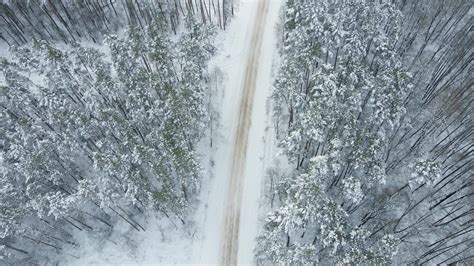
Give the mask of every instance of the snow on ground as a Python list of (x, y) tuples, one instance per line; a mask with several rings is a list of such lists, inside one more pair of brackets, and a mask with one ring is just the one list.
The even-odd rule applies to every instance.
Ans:
[(256, 1), (241, 1), (236, 9), (235, 15), (226, 31), (223, 33), (218, 56), (210, 63), (210, 68), (216, 67), (222, 71), (224, 79), (221, 90), (223, 89), (221, 99), (217, 99), (216, 108), (220, 116), (220, 121), (215, 141), (215, 148), (212, 153), (214, 167), (211, 171), (211, 178), (202, 194), (201, 200), (204, 204), (197, 212), (198, 216), (204, 213), (204, 217), (198, 217), (197, 222), (202, 225), (202, 230), (197, 237), (193, 252), (193, 262), (211, 264), (217, 264), (219, 260), (219, 255), (224, 219), (224, 210), (226, 195), (232, 162), (232, 150), (238, 123), (238, 118), (243, 79), (255, 16), (256, 8)]
[[(203, 224), (203, 230), (198, 234), (193, 253), (193, 263), (217, 264), (219, 259), (223, 229), (224, 209), (229, 178), (231, 173), (233, 148), (239, 117), (239, 109), (245, 68), (250, 47), (250, 40), (254, 24), (258, 1), (243, 0), (223, 37), (222, 47), (219, 54), (211, 64), (223, 72), (225, 80), (223, 85), (224, 90), (220, 104), (217, 108), (220, 114), (220, 126), (213, 155), (214, 168), (207, 188), (208, 194), (204, 191), (201, 199), (204, 203), (197, 215), (206, 214), (197, 222)], [(269, 6), (258, 71), (257, 82), (252, 113), (252, 123), (250, 128), (246, 161), (241, 209), (238, 261), (239, 264), (251, 264), (253, 259), (254, 240), (257, 234), (259, 226), (259, 205), (263, 178), (265, 174), (265, 162), (273, 161), (273, 145), (266, 145), (268, 142), (272, 144), (270, 108), (267, 104), (273, 79), (272, 72), (273, 58), (277, 58), (276, 39), (276, 26), (280, 7), (283, 1), (271, 0)]]
[(239, 249), (238, 256), (238, 262), (248, 264), (253, 262), (253, 251), (255, 247), (255, 238), (257, 235), (260, 227), (259, 218), (261, 213), (260, 206), (262, 195), (263, 182), (267, 169), (274, 160), (275, 152), (275, 143), (271, 111), (271, 102), (270, 98), (271, 90), (274, 78), (273, 71), (274, 59), (278, 58), (277, 47), (277, 30), (276, 26), (279, 18), (280, 8), (283, 1), (275, 0), (271, 0), (269, 4), (266, 25), (263, 38), (261, 56), (259, 64), (255, 95), (249, 137), (246, 166), (244, 176), (244, 182), (240, 223)]
[(191, 259), (189, 252), (191, 246), (192, 232), (188, 232), (181, 226), (166, 218), (160, 218), (156, 217), (150, 217), (146, 226), (146, 231), (137, 232), (131, 230), (129, 225), (121, 221), (114, 225), (114, 232), (112, 235), (102, 239), (88, 235), (81, 234), (82, 238), (79, 242), (80, 247), (66, 252), (78, 257), (78, 259), (68, 255), (64, 262), (65, 265), (145, 265), (168, 264), (183, 264), (190, 263)]

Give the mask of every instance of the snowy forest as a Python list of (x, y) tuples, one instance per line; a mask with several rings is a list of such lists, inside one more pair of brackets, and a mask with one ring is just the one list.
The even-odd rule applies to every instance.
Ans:
[(195, 154), (196, 144), (202, 136), (209, 119), (207, 100), (208, 89), (206, 64), (216, 49), (211, 42), (217, 30), (224, 29), (231, 10), (230, 1), (95, 1), (8, 1), (0, 4), (0, 38), (9, 48), (8, 56), (0, 59), (1, 83), (0, 92), (1, 120), (0, 135), (1, 164), (0, 171), (0, 264), (44, 264), (56, 261), (58, 256), (75, 256), (64, 251), (77, 245), (74, 235), (100, 232), (102, 238), (113, 232), (115, 221), (122, 220), (138, 231), (144, 230), (143, 213), (152, 210), (183, 220), (199, 188), (200, 178), (200, 166)]
[[(64, 265), (81, 258), (84, 235), (100, 241), (121, 233), (118, 224), (124, 224), (131, 234), (150, 231), (150, 214), (167, 219), (186, 232), (200, 230), (196, 212), (206, 209), (208, 222), (223, 223), (208, 210), (213, 202), (226, 202), (227, 198), (202, 197), (215, 179), (226, 179), (235, 166), (219, 171), (214, 162), (235, 161), (237, 146), (228, 147), (233, 157), (218, 159), (220, 145), (237, 145), (239, 133), (247, 137), (243, 154), (252, 152), (251, 140), (261, 138), (248, 132), (260, 122), (248, 122), (246, 131), (240, 128), (242, 113), (219, 101), (218, 97), (233, 97), (229, 83), (214, 84), (238, 68), (227, 61), (218, 65), (219, 71), (209, 67), (218, 54), (229, 61), (243, 56), (217, 40), (245, 35), (257, 48), (248, 48), (249, 63), (270, 60), (273, 71), (270, 83), (259, 82), (260, 68), (246, 68), (247, 74), (235, 73), (242, 82), (243, 95), (250, 85), (246, 75), (253, 76), (255, 91), (269, 85), (269, 97), (252, 99), (253, 105), (267, 106), (276, 151), (268, 156), (273, 163), (259, 176), (263, 185), (259, 203), (258, 234), (253, 236), (252, 261), (257, 265), (474, 265), (473, 101), (474, 3), (468, 0), (8, 0), (0, 3), (0, 265)], [(255, 10), (264, 45), (260, 50), (258, 37), (247, 37), (243, 22), (249, 20)], [(227, 134), (220, 117), (227, 113), (238, 115), (234, 134)], [(276, 41), (274, 59), (260, 59), (258, 51), (269, 52), (266, 40), (273, 37)], [(277, 24), (268, 23), (260, 12), (270, 12), (277, 1), (278, 5)], [(206, 146), (212, 160), (203, 163), (202, 146)], [(228, 236), (219, 228), (211, 228), (224, 239)], [(189, 232), (191, 242), (202, 241)], [(240, 100), (246, 109), (250, 105), (244, 97)], [(177, 256), (188, 251), (175, 249)], [(210, 189), (227, 191), (223, 186)]]
[(282, 24), (280, 53), (282, 62), (275, 81), (272, 98), (275, 103), (274, 115), (280, 147), (294, 168), (287, 175), (277, 171), (270, 172), (272, 184), (270, 199), (274, 210), (267, 216), (263, 231), (259, 237), (256, 254), (259, 261), (290, 265), (379, 264), (425, 265), (446, 264), (472, 265), (474, 256), (473, 211), (473, 91), (473, 5), (471, 1), (374, 1), (288, 0)]

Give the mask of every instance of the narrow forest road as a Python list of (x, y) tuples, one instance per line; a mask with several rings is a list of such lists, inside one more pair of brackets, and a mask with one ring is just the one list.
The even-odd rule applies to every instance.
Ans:
[[(243, 177), (245, 166), (250, 127), (258, 72), (258, 66), (265, 23), (268, 10), (268, 0), (260, 0), (258, 4), (251, 42), (246, 65), (239, 114), (237, 129), (233, 150), (232, 164), (225, 208), (223, 234), (220, 255), (220, 265), (237, 265), (237, 260), (239, 241), (240, 218), (243, 184)], [(266, 104), (264, 101), (258, 104)]]
[(217, 127), (215, 133), (215, 143), (204, 164), (208, 163), (208, 173), (210, 177), (200, 198), (201, 204), (200, 209), (196, 211), (198, 227), (203, 228), (196, 233), (191, 260), (193, 264), (220, 265), (254, 265), (254, 250), (262, 216), (261, 199), (266, 169), (274, 157), (274, 136), (272, 127), (270, 98), (273, 79), (272, 71), (275, 61), (278, 57), (276, 28), (283, 0), (238, 0), (235, 7), (235, 14), (226, 30), (222, 35), (219, 53), (211, 64), (210, 69), (218, 69), (223, 78), (217, 85), (214, 101), (218, 116)]

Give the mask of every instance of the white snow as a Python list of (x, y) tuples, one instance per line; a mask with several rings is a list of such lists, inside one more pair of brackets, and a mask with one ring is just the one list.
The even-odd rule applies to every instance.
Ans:
[[(245, 68), (255, 16), (258, 1), (245, 0), (240, 2), (238, 10), (223, 37), (224, 40), (220, 55), (211, 63), (223, 71), (225, 77), (224, 88), (224, 94), (220, 104), (221, 125), (216, 143), (217, 148), (213, 152), (213, 158), (215, 164), (208, 187), (209, 194), (203, 194), (202, 201), (208, 203), (202, 206), (207, 209), (197, 212), (206, 214), (201, 222), (204, 226), (198, 237), (203, 239), (195, 244), (192, 263), (217, 264), (219, 260), (219, 254), (223, 228), (223, 218), (226, 195), (232, 164), (233, 144), (235, 137)], [(257, 235), (259, 226), (260, 200), (263, 179), (268, 162), (273, 160), (273, 143), (272, 125), (270, 113), (269, 98), (273, 81), (272, 74), (273, 58), (277, 58), (276, 39), (276, 28), (280, 7), (283, 1), (270, 0), (269, 7), (259, 62), (255, 99), (252, 112), (252, 123), (250, 129), (245, 172), (243, 178), (244, 182), (241, 208), (238, 264), (251, 264), (253, 260), (254, 239)]]
[(144, 232), (140, 232), (132, 231), (127, 223), (121, 222), (114, 225), (114, 234), (103, 239), (87, 236), (81, 233), (82, 239), (79, 241), (80, 247), (69, 250), (66, 252), (78, 257), (77, 258), (67, 256), (63, 264), (67, 265), (134, 265), (179, 264), (190, 263), (191, 257), (189, 254), (192, 236), (192, 232), (187, 230), (182, 226), (174, 223), (170, 219), (154, 216), (149, 219)]
[(260, 207), (264, 177), (267, 169), (273, 161), (276, 153), (272, 119), (271, 112), (271, 104), (270, 95), (273, 82), (272, 67), (274, 63), (273, 59), (278, 58), (277, 49), (277, 44), (276, 27), (280, 12), (282, 1), (277, 0), (270, 1), (266, 24), (265, 32), (263, 38), (261, 55), (258, 72), (256, 88), (255, 101), (253, 106), (252, 121), (249, 136), (246, 167), (244, 177), (243, 198), (240, 223), (239, 249), (238, 258), (238, 262), (247, 264), (253, 262), (253, 251), (255, 247), (255, 237), (257, 236), (260, 226), (259, 219), (261, 212)]

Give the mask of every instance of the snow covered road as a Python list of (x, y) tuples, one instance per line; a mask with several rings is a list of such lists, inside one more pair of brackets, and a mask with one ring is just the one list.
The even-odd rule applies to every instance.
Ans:
[[(240, 215), (242, 198), (243, 180), (243, 176), (245, 168), (247, 149), (252, 115), (258, 70), (258, 65), (266, 17), (268, 10), (268, 0), (263, 0), (258, 2), (257, 13), (252, 36), (250, 49), (247, 60), (241, 98), (237, 131), (234, 144), (231, 171), (225, 209), (223, 235), (220, 256), (220, 265), (236, 265), (239, 243)], [(263, 102), (258, 104), (265, 104), (265, 100)]]
[(194, 246), (192, 263), (228, 265), (253, 264), (253, 252), (260, 223), (261, 212), (260, 208), (263, 180), (267, 166), (272, 159), (273, 149), (269, 100), (272, 83), (272, 67), (277, 54), (276, 27), (282, 0), (240, 0), (236, 12), (222, 38), (222, 49), (212, 65), (222, 71), (224, 76), (223, 89), (217, 108), (220, 120), (216, 134), (215, 147), (212, 157), (211, 179), (201, 200), (205, 203), (205, 210), (198, 210), (197, 213), (206, 213), (199, 223), (203, 226)]

